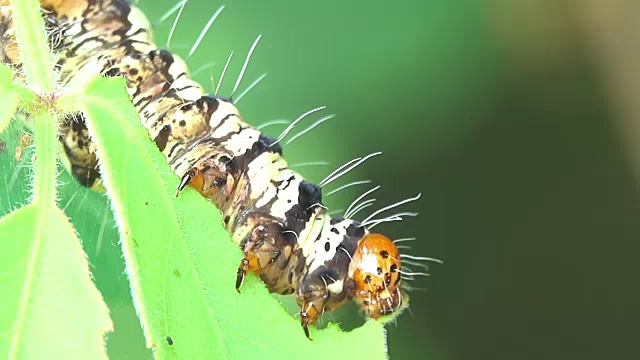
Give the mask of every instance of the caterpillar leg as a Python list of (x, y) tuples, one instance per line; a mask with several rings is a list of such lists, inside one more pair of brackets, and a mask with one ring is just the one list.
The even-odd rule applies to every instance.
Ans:
[(296, 294), (296, 300), (300, 306), (300, 319), (303, 330), (307, 338), (311, 340), (309, 330), (309, 326), (315, 324), (324, 313), (326, 311), (332, 311), (341, 306), (351, 298), (350, 293), (351, 285), (345, 285), (345, 277), (341, 274), (346, 273), (346, 267), (341, 268), (331, 268), (321, 267), (303, 278), (298, 287)]
[(302, 305), (300, 315), (301, 325), (306, 336), (311, 341), (309, 330), (309, 325), (313, 324), (317, 321), (324, 311), (324, 307), (322, 307), (322, 311), (319, 312), (315, 305), (311, 302), (306, 302)]
[(218, 189), (225, 184), (224, 174), (216, 168), (208, 166), (205, 164), (200, 164), (189, 169), (182, 177), (176, 192), (176, 198), (179, 194), (188, 184), (194, 188), (204, 196), (208, 198)]
[(271, 292), (282, 294), (289, 294), (294, 291), (297, 280), (293, 275), (292, 268), (305, 265), (304, 258), (299, 257), (300, 249), (294, 255), (293, 250), (296, 243), (296, 237), (289, 231), (284, 230), (281, 224), (273, 219), (265, 218), (263, 213), (255, 213), (242, 221), (239, 229), (248, 229), (253, 228), (244, 241), (240, 242), (245, 255), (238, 267), (235, 287), (239, 291), (247, 273), (254, 270), (265, 283)]
[[(266, 267), (274, 263), (280, 256), (282, 252), (279, 250), (260, 249), (257, 251), (250, 250), (241, 261), (237, 271), (236, 285), (236, 290), (239, 292), (247, 272), (253, 271), (262, 272), (266, 271)], [(271, 285), (268, 282), (267, 285)], [(265, 273), (266, 276), (268, 273)]]
[(235, 286), (237, 291), (240, 292), (240, 288), (242, 285), (247, 272), (251, 271), (255, 271), (260, 268), (259, 264), (258, 257), (254, 255), (255, 256), (246, 257), (242, 259), (237, 271), (236, 285)]
[(307, 272), (298, 284), (295, 294), (296, 301), (300, 307), (300, 322), (306, 337), (310, 339), (309, 326), (315, 324), (324, 313), (333, 311), (352, 299), (355, 288), (355, 284), (349, 275), (349, 269), (354, 252), (360, 239), (364, 236), (364, 232), (358, 223), (338, 218), (326, 225), (327, 230), (323, 241), (316, 241), (308, 259), (309, 265)]
[(197, 189), (202, 188), (201, 181), (200, 171), (196, 168), (192, 168), (185, 173), (182, 177), (175, 195), (177, 198), (179, 194), (187, 185), (192, 185)]

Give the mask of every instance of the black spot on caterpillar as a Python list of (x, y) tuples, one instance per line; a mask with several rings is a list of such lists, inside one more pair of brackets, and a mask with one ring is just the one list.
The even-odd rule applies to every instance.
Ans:
[[(224, 223), (234, 242), (243, 249), (245, 256), (238, 268), (236, 286), (240, 287), (247, 272), (256, 271), (272, 292), (294, 295), (300, 307), (301, 324), (308, 337), (308, 328), (326, 311), (331, 311), (354, 299), (368, 317), (375, 318), (397, 311), (403, 303), (401, 256), (393, 241), (383, 235), (371, 233), (368, 229), (382, 222), (396, 220), (408, 213), (400, 213), (391, 217), (375, 218), (383, 211), (417, 198), (408, 199), (379, 210), (361, 222), (350, 218), (365, 205), (357, 202), (378, 188), (368, 191), (346, 211), (344, 217), (330, 217), (322, 201), (322, 188), (376, 154), (354, 160), (335, 171), (318, 185), (305, 181), (300, 174), (288, 168), (280, 142), (292, 126), (275, 140), (245, 122), (231, 98), (205, 94), (201, 86), (189, 78), (186, 64), (176, 55), (156, 47), (152, 40), (149, 22), (137, 8), (122, 0), (44, 1), (40, 2), (47, 11), (44, 15), (51, 36), (61, 83), (81, 82), (88, 75), (123, 76), (127, 81), (127, 89), (143, 124), (173, 170), (182, 180), (178, 191), (190, 185), (215, 204), (224, 213)], [(68, 117), (62, 125), (60, 139), (74, 175), (84, 186), (93, 187), (101, 181), (96, 158), (81, 114)], [(4, 62), (19, 66), (19, 58), (4, 50)], [(0, 29), (9, 27), (9, 17), (3, 17)], [(297, 121), (324, 108), (316, 108), (302, 115)]]

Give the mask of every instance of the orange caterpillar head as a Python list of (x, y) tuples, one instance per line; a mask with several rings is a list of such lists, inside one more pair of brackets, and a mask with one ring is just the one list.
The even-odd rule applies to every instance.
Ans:
[(349, 275), (355, 284), (355, 292), (353, 298), (360, 308), (365, 312), (367, 317), (376, 319), (382, 315), (391, 313), (400, 308), (403, 300), (403, 295), (401, 291), (400, 256), (397, 248), (393, 241), (380, 234), (368, 234), (361, 239), (353, 255), (353, 259), (349, 268)]

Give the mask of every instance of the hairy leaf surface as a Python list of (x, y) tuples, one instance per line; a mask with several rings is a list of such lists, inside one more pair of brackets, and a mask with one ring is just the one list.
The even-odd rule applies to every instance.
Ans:
[(63, 213), (55, 207), (44, 204), (31, 204), (13, 212), (0, 220), (0, 276), (2, 305), (0, 309), (0, 354), (8, 354), (8, 359), (25, 359), (62, 358), (95, 359), (106, 358), (104, 343), (104, 332), (113, 330), (108, 310), (92, 281), (84, 253), (72, 227)]

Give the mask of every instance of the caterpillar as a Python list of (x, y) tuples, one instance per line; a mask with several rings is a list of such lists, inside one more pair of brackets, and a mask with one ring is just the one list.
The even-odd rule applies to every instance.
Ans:
[[(121, 76), (127, 80), (127, 90), (144, 126), (172, 169), (181, 179), (176, 196), (188, 185), (213, 202), (222, 213), (225, 226), (245, 255), (238, 268), (235, 286), (239, 290), (248, 272), (257, 272), (272, 293), (293, 294), (300, 308), (300, 322), (306, 336), (323, 313), (333, 311), (352, 299), (369, 319), (399, 311), (406, 299), (404, 275), (420, 274), (404, 270), (403, 264), (434, 259), (401, 254), (393, 241), (385, 235), (371, 232), (372, 227), (382, 222), (397, 220), (411, 213), (401, 213), (385, 218), (375, 218), (382, 212), (418, 198), (414, 197), (380, 209), (361, 222), (349, 218), (370, 204), (369, 200), (356, 204), (378, 188), (367, 191), (341, 216), (331, 217), (322, 203), (322, 187), (378, 153), (355, 159), (339, 168), (318, 185), (308, 182), (298, 173), (288, 167), (280, 142), (285, 134), (275, 139), (246, 123), (231, 98), (206, 94), (201, 86), (190, 78), (187, 66), (177, 55), (157, 47), (153, 41), (150, 22), (138, 8), (123, 0), (41, 0), (60, 83), (66, 85), (79, 84), (92, 75)], [(81, 113), (67, 116), (60, 125), (59, 139), (71, 173), (84, 186), (98, 189), (100, 185), (100, 169)], [(13, 46), (10, 10), (3, 9), (0, 24), (2, 35), (2, 62), (20, 67), (20, 57)], [(310, 114), (322, 110), (318, 107), (302, 115), (294, 124)]]

